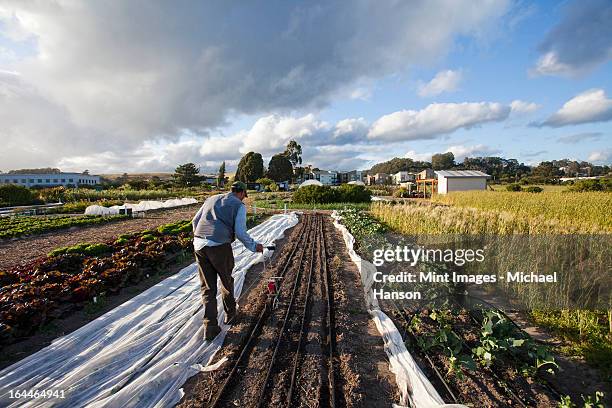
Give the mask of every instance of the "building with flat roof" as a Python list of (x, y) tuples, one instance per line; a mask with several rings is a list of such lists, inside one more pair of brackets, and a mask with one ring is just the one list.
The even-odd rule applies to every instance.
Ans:
[(334, 171), (318, 170), (320, 171), (313, 171), (314, 177), (314, 179), (319, 181), (324, 185), (335, 185), (337, 182), (337, 173)]
[(484, 190), (486, 190), (487, 186), (486, 182), (491, 176), (480, 171), (470, 170), (442, 170), (438, 171), (434, 171), (437, 177), (437, 192), (440, 194), (446, 194), (453, 191)]
[(358, 170), (354, 170), (350, 171), (339, 171), (337, 174), (337, 183), (340, 184), (348, 183), (358, 181), (363, 181), (363, 172)]
[(393, 180), (393, 184), (400, 185), (407, 182), (412, 182), (416, 179), (416, 175), (413, 173), (406, 171), (400, 171), (390, 176)]
[(417, 174), (416, 179), (419, 180), (429, 180), (434, 179), (436, 175), (434, 170), (430, 168), (427, 168)]
[(80, 173), (38, 173), (16, 174), (7, 173), (5, 174), (0, 174), (0, 185), (14, 184), (26, 187), (33, 187), (37, 186), (44, 187), (65, 186), (68, 187), (84, 185), (94, 186), (100, 184), (100, 176)]
[(370, 175), (370, 173), (367, 177), (366, 182), (367, 185), (384, 185), (389, 183), (390, 179), (389, 175), (386, 173), (375, 173), (377, 174)]
[(323, 185), (336, 185), (338, 182), (338, 172), (334, 171), (320, 170), (313, 170), (308, 172), (304, 173), (299, 182), (303, 182), (309, 180), (315, 180), (319, 181)]

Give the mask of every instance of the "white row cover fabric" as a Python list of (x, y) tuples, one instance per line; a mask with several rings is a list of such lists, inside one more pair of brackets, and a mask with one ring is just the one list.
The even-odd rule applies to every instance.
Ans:
[(381, 201), (386, 202), (391, 201), (387, 198), (376, 196), (372, 196), (371, 199), (371, 201)]
[(406, 348), (401, 335), (393, 322), (380, 308), (377, 300), (374, 296), (372, 288), (374, 281), (373, 277), (377, 270), (373, 264), (359, 256), (354, 249), (355, 239), (345, 226), (338, 222), (342, 219), (335, 210), (332, 214), (334, 225), (342, 234), (351, 259), (356, 265), (359, 270), (368, 311), (384, 341), (384, 349), (389, 359), (390, 369), (395, 375), (400, 394), (400, 405), (394, 405), (395, 407), (434, 408), (445, 407), (468, 408), (460, 404), (446, 404), (422, 371)]
[[(204, 310), (202, 305), (197, 267), (195, 263), (70, 334), (57, 339), (44, 349), (0, 371), (0, 406), (5, 407), (139, 407), (167, 407), (175, 405), (184, 394), (181, 388), (186, 380), (200, 371), (215, 368), (207, 366), (221, 346), (229, 327), (222, 323), (224, 314), (219, 296), (219, 322), (223, 332), (211, 342), (202, 341), (202, 323)], [(267, 246), (283, 236), (285, 231), (298, 223), (298, 216), (294, 213), (275, 215), (249, 232), (258, 241)], [(235, 242), (232, 246), (236, 262), (233, 272), (235, 297), (239, 298), (248, 268), (264, 259), (264, 255), (247, 251), (241, 243)], [(9, 390), (64, 390), (66, 399), (10, 399)]]
[(309, 179), (311, 180), (307, 180), (301, 183), (298, 187), (299, 188), (312, 185), (320, 186), (324, 186), (323, 185), (320, 181), (313, 179)]
[(98, 205), (92, 205), (87, 207), (85, 211), (85, 215), (112, 215), (119, 214), (119, 210), (130, 208), (134, 212), (140, 212), (165, 208), (172, 208), (187, 205), (194, 204), (198, 202), (195, 198), (185, 198), (171, 199), (164, 201), (159, 201), (149, 200), (141, 201), (137, 204), (128, 203), (118, 206), (105, 207)]

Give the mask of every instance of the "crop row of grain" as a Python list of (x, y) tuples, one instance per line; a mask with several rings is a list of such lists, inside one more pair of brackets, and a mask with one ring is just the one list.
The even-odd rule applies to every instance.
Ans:
[[(450, 205), (454, 207), (471, 208), (481, 210), (507, 213), (514, 217), (519, 226), (520, 232), (525, 232), (523, 224), (537, 224), (531, 230), (536, 233), (541, 232), (549, 232), (552, 225), (556, 224), (561, 232), (584, 232), (589, 233), (612, 232), (612, 219), (608, 212), (612, 205), (612, 194), (605, 192), (549, 192), (537, 194), (495, 191), (468, 191), (464, 192), (456, 192), (446, 195), (437, 195), (432, 198), (434, 202)], [(550, 221), (544, 226), (540, 225), (543, 221)]]
[(417, 243), (426, 247), (448, 247), (455, 245), (461, 248), (487, 248), (484, 262), (470, 264), (471, 273), (480, 274), (495, 270), (503, 274), (507, 271), (536, 271), (540, 274), (557, 273), (559, 281), (554, 285), (535, 285), (524, 283), (501, 281), (497, 286), (516, 299), (526, 308), (539, 308), (548, 307), (563, 308), (583, 306), (608, 308), (606, 301), (610, 280), (607, 271), (611, 251), (609, 234), (565, 234), (574, 230), (541, 217), (524, 218), (510, 213), (434, 205), (390, 205), (377, 203), (372, 206), (372, 215), (396, 232), (414, 237)]
[[(479, 209), (466, 206), (422, 205), (409, 204), (399, 205), (392, 205), (381, 203), (374, 203), (371, 208), (372, 214), (399, 232), (407, 234), (557, 234), (580, 233), (612, 233), (611, 221), (605, 217), (597, 222), (588, 222), (596, 217), (568, 218), (554, 218), (552, 213), (547, 213), (545, 209), (540, 213), (527, 213), (518, 207), (516, 211), (504, 210)], [(600, 207), (599, 211), (603, 212), (605, 207)]]
[[(434, 197), (435, 202), (444, 204), (417, 204), (393, 205), (377, 203), (372, 206), (372, 214), (395, 231), (409, 235), (420, 235), (419, 240), (435, 240), (430, 234), (442, 237), (449, 234), (494, 234), (484, 239), (489, 252), (494, 254), (480, 269), (492, 271), (511, 271), (524, 270), (542, 273), (558, 272), (560, 283), (553, 285), (536, 285), (501, 282), (497, 287), (528, 309), (535, 309), (533, 317), (545, 316), (548, 320), (535, 318), (536, 322), (549, 326), (571, 345), (558, 350), (565, 354), (585, 358), (594, 366), (602, 368), (609, 377), (609, 363), (612, 359), (612, 312), (605, 302), (609, 297), (610, 278), (609, 273), (611, 219), (607, 211), (612, 207), (612, 195), (608, 193), (548, 193), (538, 194), (503, 192), (466, 192)], [(585, 321), (597, 329), (597, 336), (585, 333)], [(550, 323), (556, 315), (565, 316), (561, 324)], [(569, 233), (592, 233), (605, 235), (556, 235)], [(469, 237), (454, 235), (455, 240), (460, 241)], [(582, 305), (595, 310), (575, 310)]]

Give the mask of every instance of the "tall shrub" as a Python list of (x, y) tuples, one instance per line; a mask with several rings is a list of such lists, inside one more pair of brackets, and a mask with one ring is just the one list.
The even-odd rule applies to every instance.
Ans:
[(337, 191), (327, 186), (323, 186), (312, 185), (299, 188), (293, 195), (293, 201), (297, 203), (329, 203), (338, 202), (338, 195)]
[(312, 185), (299, 188), (293, 196), (293, 201), (297, 203), (321, 203), (349, 202), (354, 203), (369, 202), (371, 198), (371, 192), (363, 186), (355, 185), (343, 185), (337, 188), (332, 188), (328, 186), (320, 186)]
[(5, 206), (10, 206), (29, 205), (33, 203), (34, 198), (32, 193), (29, 189), (25, 187), (12, 184), (0, 186), (0, 205)]
[(360, 185), (356, 185), (344, 184), (338, 188), (340, 202), (349, 202), (354, 203), (367, 202), (371, 202), (371, 191), (364, 186)]
[(569, 191), (581, 192), (590, 191), (612, 191), (612, 178), (604, 178), (602, 179), (594, 179), (582, 180), (576, 181), (573, 185), (568, 188)]

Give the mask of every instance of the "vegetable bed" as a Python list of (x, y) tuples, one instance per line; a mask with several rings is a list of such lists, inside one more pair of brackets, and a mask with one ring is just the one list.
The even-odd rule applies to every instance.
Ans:
[(445, 399), (475, 406), (522, 406), (557, 407), (560, 396), (543, 381), (544, 376), (554, 372), (557, 367), (553, 357), (546, 347), (538, 344), (520, 330), (498, 310), (487, 309), (469, 312), (464, 309), (453, 309), (431, 310), (425, 309), (412, 312), (397, 310), (393, 315), (394, 321), (407, 333), (407, 347), (427, 371), (433, 381), (441, 383), (440, 391), (447, 394)]
[(25, 265), (6, 272), (0, 272), (0, 344), (5, 344), (34, 333), (43, 325), (51, 320), (83, 307), (97, 296), (117, 293), (121, 288), (138, 283), (143, 279), (164, 270), (168, 264), (179, 261), (192, 251), (191, 228), (190, 220), (164, 225), (156, 229), (133, 234), (123, 235), (114, 241), (103, 244), (82, 244), (55, 250), (47, 256)]
[(77, 216), (73, 217), (69, 216), (38, 216), (34, 217), (26, 216), (21, 216), (0, 218), (0, 239), (4, 239), (27, 235), (34, 235), (68, 228), (76, 226), (88, 226), (101, 224), (129, 218), (124, 215), (116, 215), (114, 216)]

